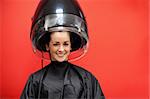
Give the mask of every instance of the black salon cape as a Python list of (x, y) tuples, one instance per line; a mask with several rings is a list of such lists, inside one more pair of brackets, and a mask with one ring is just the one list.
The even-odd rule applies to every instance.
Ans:
[(98, 81), (91, 73), (84, 69), (68, 62), (64, 62), (60, 63), (56, 62), (53, 62), (51, 63), (42, 69), (32, 74), (31, 75), (28, 80), (24, 89), (21, 95), (20, 99), (105, 99), (105, 98), (98, 82)]

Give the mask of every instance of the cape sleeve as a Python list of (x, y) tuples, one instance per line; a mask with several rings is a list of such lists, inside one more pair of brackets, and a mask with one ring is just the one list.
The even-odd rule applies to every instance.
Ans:
[(20, 97), (20, 99), (35, 99), (37, 97), (38, 89), (37, 90), (38, 86), (37, 88), (37, 83), (34, 83), (33, 79), (33, 75), (30, 75), (30, 77), (28, 79), (23, 91)]
[(93, 87), (93, 91), (94, 99), (105, 99), (105, 97), (103, 93), (99, 83), (97, 79), (94, 77), (93, 76), (93, 81), (92, 85)]
[(105, 97), (102, 90), (100, 85), (98, 81), (95, 77), (95, 75), (94, 77), (91, 73), (91, 78), (92, 92), (92, 99), (105, 99)]
[(94, 86), (94, 99), (105, 99), (105, 97), (100, 86), (100, 84), (99, 84), (97, 79), (95, 79), (94, 83), (95, 81)]

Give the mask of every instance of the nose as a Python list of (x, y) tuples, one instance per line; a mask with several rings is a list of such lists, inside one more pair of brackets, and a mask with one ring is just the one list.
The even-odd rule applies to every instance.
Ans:
[(63, 52), (64, 50), (64, 48), (61, 44), (58, 50), (59, 52)]

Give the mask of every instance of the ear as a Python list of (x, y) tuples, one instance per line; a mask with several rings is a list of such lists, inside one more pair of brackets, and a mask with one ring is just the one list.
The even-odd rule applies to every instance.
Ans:
[(47, 43), (45, 46), (46, 46), (46, 51), (49, 51), (49, 47)]

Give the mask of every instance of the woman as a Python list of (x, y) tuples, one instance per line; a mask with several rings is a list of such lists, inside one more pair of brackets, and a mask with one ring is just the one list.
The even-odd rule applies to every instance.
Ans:
[(83, 56), (87, 50), (88, 46), (88, 37), (87, 30), (86, 21), (78, 3), (74, 0), (42, 0), (39, 5), (34, 16), (31, 31), (31, 38), (34, 50), (34, 52), (42, 57), (42, 58), (51, 60), (51, 63), (40, 70), (32, 74), (29, 78), (27, 82), (23, 92), (22, 91), (21, 99), (105, 99), (104, 95), (96, 78), (88, 71), (69, 62), (70, 60), (77, 59)]

